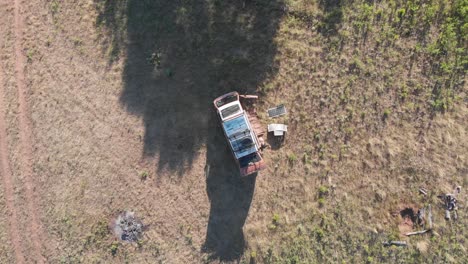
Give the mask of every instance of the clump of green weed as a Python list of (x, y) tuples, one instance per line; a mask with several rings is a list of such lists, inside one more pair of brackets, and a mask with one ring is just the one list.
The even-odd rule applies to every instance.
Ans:
[(328, 187), (324, 186), (320, 186), (318, 190), (319, 197), (324, 197), (328, 195), (329, 194), (329, 190)]
[(276, 225), (279, 223), (280, 218), (279, 214), (275, 213), (272, 218), (272, 223)]
[(145, 180), (149, 177), (149, 173), (146, 171), (142, 171), (140, 174), (140, 178), (141, 180)]
[(303, 160), (304, 164), (310, 164), (310, 157), (307, 152), (304, 152), (303, 156)]
[(297, 160), (297, 156), (293, 153), (289, 153), (287, 157), (290, 164), (294, 164)]
[(403, 85), (401, 88), (400, 93), (399, 95), (401, 100), (405, 100), (408, 96), (409, 93), (408, 88), (406, 85)]
[(319, 159), (324, 159), (325, 157), (326, 145), (321, 143), (322, 144), (319, 144), (317, 148), (318, 154)]
[(27, 61), (28, 63), (32, 62), (33, 57), (34, 53), (34, 51), (30, 49), (26, 52)]
[(320, 141), (321, 136), (320, 131), (319, 133), (318, 131), (314, 133), (314, 140), (316, 141)]
[(386, 120), (388, 119), (391, 113), (391, 110), (387, 109), (385, 109), (383, 113), (383, 119)]
[(113, 242), (110, 246), (109, 248), (112, 255), (112, 256), (116, 256), (117, 252), (118, 252), (119, 244), (118, 242)]
[(314, 230), (314, 234), (317, 240), (320, 241), (325, 237), (325, 231), (319, 227), (316, 227)]
[(256, 251), (252, 251), (250, 254), (251, 260), (255, 261), (255, 260), (257, 256), (257, 252)]
[(59, 5), (59, 1), (57, 0), (53, 0), (52, 2), (51, 0), (50, 7), (51, 11), (53, 15), (57, 14), (59, 10), (60, 6)]
[(275, 213), (274, 212), (271, 223), (268, 227), (269, 229), (274, 230), (279, 226), (280, 217), (279, 214)]
[(323, 207), (324, 206), (326, 201), (325, 198), (329, 195), (329, 191), (328, 187), (324, 186), (320, 186), (318, 189), (318, 201), (319, 207)]
[(322, 197), (318, 199), (319, 208), (320, 207), (324, 207), (325, 205), (325, 199)]

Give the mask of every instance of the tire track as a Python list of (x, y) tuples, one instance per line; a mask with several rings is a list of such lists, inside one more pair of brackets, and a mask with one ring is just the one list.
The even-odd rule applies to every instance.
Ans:
[(14, 29), (15, 41), (14, 45), (15, 53), (15, 72), (19, 106), (19, 134), (21, 145), (21, 149), (22, 153), (21, 158), (21, 169), (24, 179), (28, 213), (30, 216), (30, 222), (29, 231), (33, 246), (33, 252), (35, 263), (44, 263), (45, 260), (41, 253), (42, 249), (42, 244), (40, 239), (42, 236), (42, 229), (38, 217), (38, 211), (36, 203), (36, 199), (34, 193), (33, 162), (32, 160), (33, 156), (32, 127), (29, 118), (27, 96), (27, 92), (24, 69), (25, 65), (25, 57), (22, 51), (21, 40), (22, 42), (24, 26), (20, 12), (21, 4), (20, 0), (14, 0)]
[(4, 117), (5, 113), (4, 102), (4, 86), (2, 73), (0, 68), (0, 173), (3, 179), (5, 197), (7, 210), (6, 214), (9, 220), (9, 233), (15, 255), (16, 263), (25, 263), (25, 259), (23, 253), (23, 248), (19, 234), (18, 221), (18, 214), (14, 202), (14, 187), (11, 170), (9, 163), (8, 147), (7, 142), (6, 123)]

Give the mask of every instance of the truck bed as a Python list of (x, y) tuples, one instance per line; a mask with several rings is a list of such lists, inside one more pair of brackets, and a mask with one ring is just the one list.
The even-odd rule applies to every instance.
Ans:
[(253, 131), (249, 122), (247, 116), (244, 111), (243, 114), (223, 122), (223, 128), (228, 139), (231, 147), (236, 159), (239, 159), (250, 154), (254, 153), (258, 151), (256, 140), (253, 135)]

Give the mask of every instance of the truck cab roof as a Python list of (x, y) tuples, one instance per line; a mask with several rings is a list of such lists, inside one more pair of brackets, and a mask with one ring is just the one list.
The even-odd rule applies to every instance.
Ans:
[(238, 115), (242, 113), (243, 111), (239, 101), (233, 101), (235, 102), (231, 102), (218, 108), (218, 111), (223, 122), (224, 121)]

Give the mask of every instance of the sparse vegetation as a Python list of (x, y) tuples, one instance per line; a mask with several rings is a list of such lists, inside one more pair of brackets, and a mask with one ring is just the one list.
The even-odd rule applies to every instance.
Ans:
[(389, 109), (385, 109), (383, 113), (383, 118), (384, 120), (388, 119), (391, 113), (391, 110)]
[(297, 160), (297, 156), (293, 153), (289, 153), (291, 154), (288, 154), (287, 158), (290, 164), (294, 164)]
[(110, 246), (109, 248), (112, 255), (112, 256), (116, 256), (118, 251), (119, 245), (119, 243), (117, 242), (113, 242)]
[(57, 0), (52, 0), (50, 3), (50, 8), (53, 15), (57, 14), (59, 10), (60, 6), (59, 1)]
[[(24, 79), (33, 137), (32, 171), (36, 180), (37, 213), (44, 231), (43, 252), (51, 263), (419, 263), (464, 263), (467, 217), (451, 222), (442, 221), (444, 212), (435, 201), (435, 195), (451, 191), (455, 183), (466, 187), (466, 137), (467, 7), (467, 0), (347, 1), (338, 0), (174, 1), (65, 1), (51, 0), (46, 3), (20, 1), (24, 25), (20, 46), (26, 62)], [(231, 90), (260, 96), (252, 103), (263, 123), (284, 123), (289, 127), (282, 145), (264, 150), (263, 155), (270, 166), (255, 177), (239, 179), (222, 135), (213, 120), (212, 99)], [(6, 89), (2, 94), (9, 153), (4, 156), (12, 169), (13, 200), (16, 205), (20, 232), (30, 225), (30, 212), (26, 211), (21, 156), (18, 93), (13, 89), (17, 81), (15, 56), (10, 54), (16, 38), (10, 26), (14, 20), (11, 7), (0, 10), (0, 54), (2, 58), (0, 73)], [(436, 225), (433, 233), (418, 237), (403, 238), (396, 212), (401, 204), (421, 205), (433, 204)], [(129, 206), (141, 216), (150, 229), (134, 244), (116, 241), (109, 229), (109, 220)], [(7, 224), (0, 227), (0, 263), (16, 263)], [(267, 115), (266, 109), (284, 102), (288, 114), (271, 120)], [(383, 247), (382, 242), (403, 239), (408, 241), (408, 248)], [(34, 244), (21, 234), (22, 251), (26, 256)], [(418, 196), (417, 191), (422, 186), (431, 191), (429, 196)], [(3, 214), (0, 222), (9, 223), (10, 214)]]
[(26, 53), (27, 62), (30, 63), (33, 61), (34, 51), (35, 50), (29, 49), (28, 49)]
[(147, 171), (144, 171), (140, 172), (140, 179), (144, 181), (145, 180), (149, 177), (149, 173)]
[(318, 190), (319, 197), (324, 197), (328, 195), (329, 193), (329, 191), (327, 187), (325, 186), (320, 186)]

